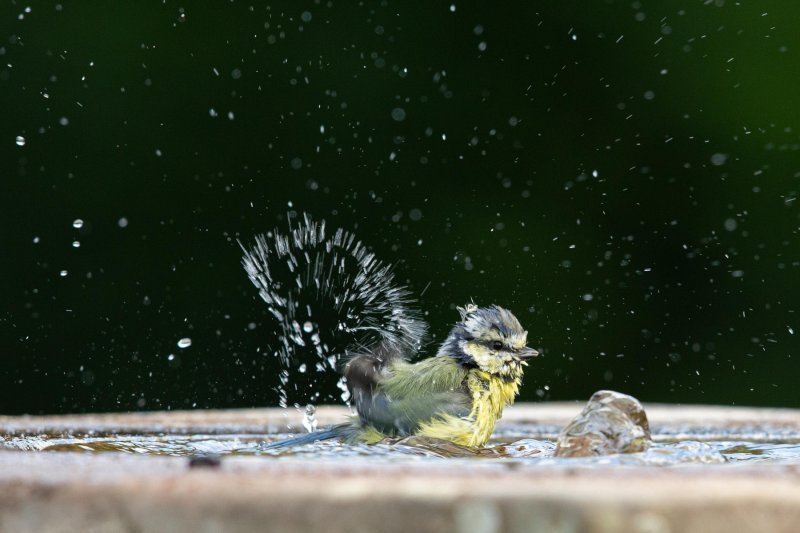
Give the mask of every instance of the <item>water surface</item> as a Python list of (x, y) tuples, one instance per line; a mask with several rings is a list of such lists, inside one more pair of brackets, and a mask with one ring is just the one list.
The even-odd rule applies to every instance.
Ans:
[(440, 462), (456, 459), (486, 462), (571, 466), (612, 465), (637, 465), (668, 466), (695, 463), (706, 464), (747, 463), (758, 462), (765, 463), (800, 464), (800, 432), (779, 428), (702, 428), (698, 427), (675, 429), (654, 434), (654, 443), (647, 452), (584, 458), (554, 458), (556, 427), (529, 425), (514, 427), (499, 434), (483, 449), (467, 449), (444, 442), (410, 439), (375, 445), (348, 445), (330, 441), (292, 447), (264, 450), (264, 444), (293, 436), (289, 434), (270, 435), (252, 434), (204, 434), (180, 435), (167, 432), (148, 434), (111, 434), (107, 433), (73, 434), (7, 435), (0, 438), (0, 447), (20, 451), (104, 453), (118, 453), (186, 457), (201, 456), (258, 456), (266, 460), (282, 460), (286, 458), (321, 461), (357, 457), (383, 463), (418, 461)]

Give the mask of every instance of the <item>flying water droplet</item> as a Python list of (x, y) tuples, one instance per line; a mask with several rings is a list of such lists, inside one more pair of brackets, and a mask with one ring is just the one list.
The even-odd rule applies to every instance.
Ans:
[(310, 433), (316, 430), (318, 426), (318, 422), (315, 417), (316, 408), (313, 404), (308, 404), (305, 409), (303, 424), (304, 428)]
[(177, 346), (182, 349), (189, 348), (192, 344), (192, 339), (188, 337), (183, 337), (185, 338), (181, 338), (177, 343)]
[(716, 166), (720, 166), (725, 164), (728, 158), (728, 154), (720, 153), (714, 153), (710, 159), (712, 165)]

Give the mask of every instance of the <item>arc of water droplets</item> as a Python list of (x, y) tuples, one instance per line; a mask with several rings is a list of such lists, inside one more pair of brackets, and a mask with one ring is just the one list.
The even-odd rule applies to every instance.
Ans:
[[(306, 346), (302, 333), (308, 329), (298, 321), (299, 311), (310, 308), (308, 298), (331, 302), (340, 320), (338, 328), (353, 335), (351, 349), (385, 342), (407, 358), (418, 350), (428, 328), (414, 307), (415, 301), (407, 287), (397, 283), (391, 266), (384, 263), (350, 232), (338, 229), (329, 237), (324, 221), (315, 222), (305, 213), (302, 222), (294, 228), (290, 223), (287, 234), (276, 231), (256, 236), (254, 245), (248, 249), (239, 242), (244, 253), (242, 263), (249, 277), (281, 327), (282, 348), (278, 353), (287, 368), (296, 346)], [(334, 369), (338, 357), (315, 335), (311, 338), (324, 367)], [(290, 273), (290, 283), (278, 278), (275, 271), (286, 267)], [(288, 373), (282, 371), (281, 380), (288, 379)]]

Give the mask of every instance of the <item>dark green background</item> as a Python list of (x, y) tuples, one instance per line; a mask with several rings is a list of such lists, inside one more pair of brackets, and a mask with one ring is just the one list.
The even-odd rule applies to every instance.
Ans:
[[(349, 2), (97, 2), (4, 2), (0, 11), (0, 127), (2, 242), (0, 262), (0, 413), (57, 412), (272, 405), (276, 404), (275, 324), (241, 269), (237, 240), (284, 224), (288, 212), (304, 212), (355, 232), (415, 290), (433, 328), (432, 351), (457, 317), (453, 307), (471, 299), (512, 308), (543, 353), (527, 373), (522, 399), (583, 399), (599, 388), (614, 388), (648, 401), (800, 406), (797, 384), (800, 362), (798, 211), (800, 124), (800, 4), (783, 0), (751, 1)], [(194, 345), (181, 351), (175, 342), (188, 335)], [(402, 122), (392, 118), (395, 107), (406, 111)], [(319, 384), (335, 396), (332, 380)]]

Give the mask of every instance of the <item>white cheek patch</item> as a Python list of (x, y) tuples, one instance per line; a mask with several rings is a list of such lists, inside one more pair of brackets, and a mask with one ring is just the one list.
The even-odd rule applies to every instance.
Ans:
[(484, 366), (492, 357), (490, 352), (486, 348), (481, 345), (477, 344), (469, 344), (467, 353), (472, 356), (472, 357), (479, 366)]

